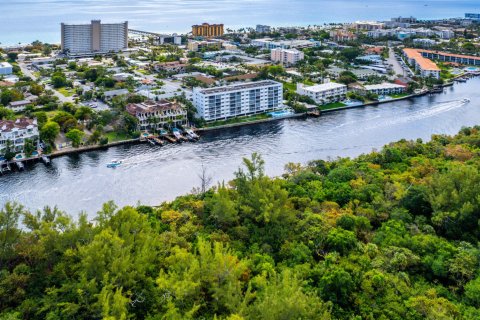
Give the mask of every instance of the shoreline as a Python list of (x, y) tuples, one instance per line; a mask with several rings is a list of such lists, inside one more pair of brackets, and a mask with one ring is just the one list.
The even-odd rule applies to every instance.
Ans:
[[(72, 154), (77, 154), (109, 148), (121, 145), (134, 144), (142, 143), (143, 142), (140, 138), (119, 141), (108, 143), (104, 145), (99, 145), (85, 146), (77, 148), (72, 148), (64, 150), (58, 150), (46, 155), (52, 159)], [(308, 117), (307, 113), (300, 113), (274, 118), (269, 118), (244, 122), (223, 125), (207, 128), (197, 128), (196, 132), (207, 132), (238, 127), (245, 126), (254, 125), (263, 123), (279, 121), (288, 119), (292, 119)], [(423, 96), (431, 92), (427, 91), (422, 93), (413, 94), (389, 100), (364, 103), (365, 104), (350, 106), (346, 106), (324, 110), (321, 110), (320, 114), (320, 118), (323, 113), (327, 113), (371, 106), (379, 105)], [(17, 161), (13, 160), (6, 163), (13, 164), (17, 162), (27, 162), (42, 159), (39, 155), (38, 157), (23, 159)], [(443, 84), (441, 88), (452, 86), (454, 83)]]

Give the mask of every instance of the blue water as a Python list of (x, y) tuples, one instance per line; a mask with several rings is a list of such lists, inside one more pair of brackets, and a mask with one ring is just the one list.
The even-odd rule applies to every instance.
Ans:
[(26, 43), (36, 40), (55, 43), (60, 42), (60, 22), (84, 22), (93, 19), (100, 19), (111, 22), (128, 20), (132, 28), (161, 32), (186, 32), (190, 30), (191, 25), (204, 22), (225, 23), (227, 28), (236, 29), (243, 27), (253, 27), (257, 24), (266, 24), (276, 26), (301, 25), (301, 26), (316, 25), (332, 22), (347, 22), (368, 19), (388, 19), (394, 16), (414, 16), (425, 19), (452, 17), (461, 17), (467, 12), (480, 12), (479, 0), (466, 0), (460, 1), (442, 0), (419, 1), (415, 0), (250, 0), (69, 0), (0, 0), (0, 44)]

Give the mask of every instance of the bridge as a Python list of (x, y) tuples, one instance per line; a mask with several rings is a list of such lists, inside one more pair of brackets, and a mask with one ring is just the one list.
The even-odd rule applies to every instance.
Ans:
[(156, 38), (158, 40), (160, 44), (169, 43), (179, 45), (181, 45), (182, 41), (182, 37), (181, 36), (174, 33), (175, 34), (162, 34), (153, 32), (137, 30), (133, 29), (128, 29), (128, 33), (134, 35), (152, 37)]

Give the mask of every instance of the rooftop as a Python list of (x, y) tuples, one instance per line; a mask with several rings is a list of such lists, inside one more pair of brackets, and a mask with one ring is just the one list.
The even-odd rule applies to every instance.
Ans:
[(0, 120), (0, 133), (5, 132), (10, 132), (15, 130), (16, 129), (23, 129), (32, 128), (32, 129), (37, 126), (37, 120), (35, 119), (21, 118), (14, 120)]
[(307, 90), (313, 92), (321, 92), (334, 89), (342, 88), (346, 87), (346, 85), (338, 83), (330, 82), (329, 83), (321, 84), (316, 85), (307, 87), (303, 87), (304, 90)]
[(234, 85), (219, 87), (215, 88), (198, 90), (200, 93), (208, 95), (211, 94), (224, 93), (233, 91), (246, 90), (266, 87), (271, 86), (282, 85), (281, 83), (270, 80), (265, 80), (263, 81), (259, 81), (255, 82), (238, 84)]
[(12, 66), (10, 63), (6, 62), (0, 62), (0, 67), (3, 68), (11, 68)]
[(403, 49), (403, 51), (407, 56), (410, 59), (414, 59), (421, 68), (421, 69), (429, 71), (440, 71), (440, 69), (434, 62), (429, 59), (423, 57), (420, 52), (419, 50), (415, 49), (405, 48), (407, 49)]
[(126, 106), (126, 111), (130, 114), (134, 116), (140, 113), (153, 113), (159, 111), (175, 110), (184, 109), (180, 104), (166, 100), (154, 101), (150, 100), (142, 103), (131, 103)]
[(480, 56), (464, 55), (460, 54), (456, 54), (444, 52), (434, 51), (430, 50), (418, 49), (416, 50), (421, 53), (423, 52), (426, 53), (437, 54), (454, 57), (468, 59), (480, 60)]
[(406, 87), (398, 84), (388, 83), (380, 83), (382, 84), (366, 85), (363, 87), (367, 90), (390, 89), (395, 89), (400, 88), (404, 89)]

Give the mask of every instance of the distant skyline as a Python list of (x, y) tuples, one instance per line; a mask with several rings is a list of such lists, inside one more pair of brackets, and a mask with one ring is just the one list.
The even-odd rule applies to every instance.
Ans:
[(274, 26), (286, 26), (290, 25), (303, 26), (335, 22), (349, 22), (357, 20), (383, 20), (398, 16), (414, 16), (421, 19), (430, 19), (456, 17), (463, 17), (466, 12), (480, 12), (479, 0), (455, 1), (432, 0), (428, 1), (406, 0), (393, 1), (369, 0), (320, 0), (316, 1), (306, 0), (243, 0), (182, 0), (178, 1), (160, 0), (137, 1), (133, 0), (31, 0), (23, 1), (13, 0), (2, 4), (2, 18), (0, 22), (0, 41), (2, 45), (31, 42), (35, 40), (56, 43), (60, 42), (60, 22), (87, 22), (93, 19), (100, 19), (106, 22), (116, 22), (128, 20), (132, 28), (158, 32), (173, 32), (184, 33), (190, 30), (191, 25), (205, 22), (225, 24), (225, 28), (253, 27), (257, 24), (266, 24)]

